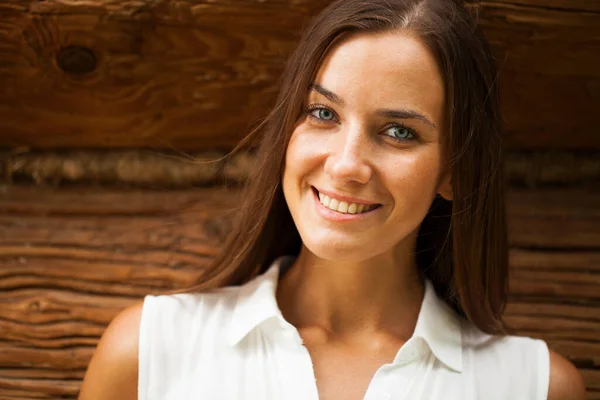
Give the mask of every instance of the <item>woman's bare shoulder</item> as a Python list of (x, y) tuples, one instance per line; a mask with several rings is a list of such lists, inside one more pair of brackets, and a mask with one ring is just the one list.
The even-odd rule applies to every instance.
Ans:
[(550, 379), (548, 396), (548, 400), (586, 400), (586, 395), (585, 385), (582, 378), (575, 366), (569, 361), (557, 353), (550, 351)]
[(117, 398), (124, 400), (137, 400), (138, 356), (139, 333), (143, 302), (139, 302), (120, 312), (111, 322), (103, 334), (87, 369), (78, 400), (112, 400)]

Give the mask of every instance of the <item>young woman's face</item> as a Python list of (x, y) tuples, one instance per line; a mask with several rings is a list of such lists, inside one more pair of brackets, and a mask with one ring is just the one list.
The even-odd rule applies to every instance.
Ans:
[(316, 256), (328, 260), (358, 262), (389, 252), (393, 255), (399, 248), (412, 248), (420, 226), (437, 192), (450, 199), (448, 177), (442, 175), (442, 141), (445, 124), (445, 95), (443, 78), (434, 57), (419, 39), (404, 33), (387, 33), (350, 36), (335, 46), (325, 59), (310, 90), (305, 103), (306, 110), (296, 125), (287, 150), (282, 184), (286, 201), (305, 247)]

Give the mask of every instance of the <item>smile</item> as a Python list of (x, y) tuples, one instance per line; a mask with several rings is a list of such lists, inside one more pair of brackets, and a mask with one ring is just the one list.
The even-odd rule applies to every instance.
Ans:
[(344, 199), (340, 199), (333, 196), (329, 196), (320, 192), (314, 188), (313, 188), (318, 196), (319, 201), (323, 206), (332, 211), (343, 214), (360, 214), (365, 213), (379, 207), (379, 204), (369, 204), (357, 202), (351, 202)]

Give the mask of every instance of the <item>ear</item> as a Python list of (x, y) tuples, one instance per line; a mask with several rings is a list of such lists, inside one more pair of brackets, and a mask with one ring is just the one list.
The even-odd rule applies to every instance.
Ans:
[(438, 187), (438, 194), (446, 200), (448, 201), (452, 201), (453, 199), (452, 183), (450, 171), (447, 171), (442, 178)]

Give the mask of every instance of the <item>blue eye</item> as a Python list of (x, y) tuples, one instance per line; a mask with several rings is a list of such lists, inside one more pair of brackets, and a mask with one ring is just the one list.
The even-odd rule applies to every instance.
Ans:
[[(333, 112), (332, 111), (325, 108), (318, 108), (311, 110), (311, 115), (321, 120), (329, 121), (334, 120), (335, 116)], [(316, 114), (315, 116), (315, 112), (316, 110)]]
[(386, 132), (390, 132), (390, 134), (385, 133), (387, 134), (386, 135), (398, 140), (402, 141), (411, 140), (417, 137), (416, 136), (410, 129), (399, 125), (394, 125), (387, 129)]

